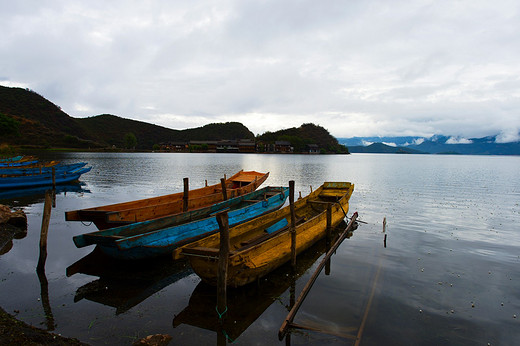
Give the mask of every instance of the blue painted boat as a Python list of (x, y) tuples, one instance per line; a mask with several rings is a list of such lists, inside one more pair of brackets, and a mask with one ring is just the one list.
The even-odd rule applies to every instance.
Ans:
[[(0, 190), (4, 190), (26, 188), (51, 185), (53, 184), (53, 180), (52, 173), (45, 173), (43, 174), (0, 178)], [(70, 171), (57, 172), (55, 175), (55, 183), (60, 184), (72, 182), (78, 180), (82, 174), (89, 172), (92, 167), (84, 167)]]
[(22, 161), (10, 162), (6, 162), (0, 163), (0, 168), (11, 167), (21, 167), (31, 165), (38, 163), (38, 160), (31, 160), (29, 161)]
[(14, 156), (16, 157), (2, 158), (0, 159), (0, 163), (14, 162), (22, 160), (23, 156)]
[(120, 259), (140, 259), (165, 255), (170, 255), (174, 249), (215, 233), (219, 230), (215, 214), (225, 209), (228, 211), (229, 223), (230, 227), (250, 220), (254, 218), (280, 208), (288, 197), (288, 187), (267, 187), (259, 190), (199, 209), (179, 214), (127, 225), (84, 234), (73, 237), (74, 244), (79, 248), (95, 244), (106, 254), (112, 257)]
[(31, 175), (47, 173), (52, 173), (53, 167), (56, 172), (73, 171), (83, 167), (88, 164), (85, 162), (78, 162), (80, 163), (64, 164), (56, 164), (51, 166), (41, 167), (34, 167), (26, 168), (22, 167), (10, 168), (4, 168), (0, 171), (0, 175), (4, 176), (27, 175)]

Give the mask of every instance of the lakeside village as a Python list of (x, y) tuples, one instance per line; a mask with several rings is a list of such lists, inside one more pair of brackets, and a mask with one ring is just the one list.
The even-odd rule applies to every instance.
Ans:
[(162, 143), (160, 144), (158, 149), (161, 151), (172, 152), (204, 152), (227, 153), (296, 153), (319, 154), (321, 151), (317, 144), (307, 144), (303, 150), (299, 151), (295, 151), (294, 148), (289, 141), (276, 141), (273, 143), (256, 142), (255, 140), (247, 139), (239, 139), (237, 140), (200, 141), (191, 140), (189, 141), (181, 141)]

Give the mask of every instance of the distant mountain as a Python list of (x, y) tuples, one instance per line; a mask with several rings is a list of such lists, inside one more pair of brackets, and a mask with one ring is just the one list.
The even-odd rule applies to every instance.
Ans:
[(349, 147), (354, 146), (367, 146), (373, 143), (382, 143), (391, 146), (405, 146), (416, 143), (416, 141), (420, 141), (424, 138), (415, 136), (399, 137), (383, 137), (376, 136), (372, 137), (360, 137), (342, 138), (338, 138), (338, 142)]
[[(473, 138), (467, 139), (441, 135), (436, 135), (429, 138), (419, 137), (365, 137), (339, 138), (338, 141), (343, 144), (352, 143), (364, 143), (356, 146), (349, 145), (350, 152), (366, 152), (377, 153), (400, 152), (404, 151), (412, 153), (451, 154), (480, 155), (520, 155), (520, 142), (502, 143), (497, 143), (497, 136), (490, 136), (479, 138)], [(385, 143), (393, 145), (379, 146), (375, 146), (371, 143), (376, 143), (380, 144)]]
[(388, 153), (409, 154), (426, 154), (426, 152), (421, 151), (405, 147), (391, 146), (381, 143), (373, 143), (367, 146), (353, 146), (347, 147), (351, 153)]

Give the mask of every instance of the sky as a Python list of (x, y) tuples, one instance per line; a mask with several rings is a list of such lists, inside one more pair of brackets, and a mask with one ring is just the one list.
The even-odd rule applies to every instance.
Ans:
[(239, 121), (256, 135), (311, 123), (322, 126), (336, 137), (372, 136), (415, 136), (450, 135), (457, 141), (497, 134), (500, 142), (519, 140), (520, 122), (520, 2), (516, 0), (473, 0), (373, 1), (257, 0), (123, 1), (26, 0), (0, 2), (0, 85), (29, 88), (59, 106), (72, 117), (81, 118), (106, 113), (176, 129), (193, 128), (216, 122)]

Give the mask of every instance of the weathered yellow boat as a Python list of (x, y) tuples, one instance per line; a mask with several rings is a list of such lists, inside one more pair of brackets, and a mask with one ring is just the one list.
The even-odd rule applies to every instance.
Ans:
[[(291, 216), (290, 205), (279, 210), (257, 218), (229, 229), (230, 247), (227, 275), (227, 285), (234, 287), (243, 286), (260, 278), (291, 259), (291, 241), (290, 224)], [(348, 210), (349, 200), (354, 188), (353, 184), (346, 182), (327, 182), (304, 198), (294, 202), (296, 225), (296, 254), (301, 253), (326, 235), (327, 223), (327, 206), (331, 204), (331, 227), (334, 227), (344, 219)], [(215, 286), (217, 282), (220, 235), (218, 233), (177, 249), (173, 253), (174, 260), (187, 255), (194, 272), (204, 281)]]
[(65, 212), (65, 217), (66, 221), (91, 221), (101, 230), (154, 219), (166, 216), (179, 214), (188, 210), (193, 210), (209, 206), (222, 201), (227, 198), (233, 198), (256, 190), (268, 177), (270, 173), (261, 173), (254, 171), (244, 171), (242, 170), (225, 180), (225, 189), (221, 183), (192, 190), (189, 190), (187, 202), (183, 192), (139, 200)]

